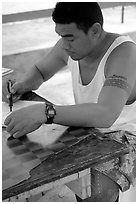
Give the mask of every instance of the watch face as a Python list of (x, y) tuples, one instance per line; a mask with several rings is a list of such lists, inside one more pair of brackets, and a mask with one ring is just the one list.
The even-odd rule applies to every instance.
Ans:
[(56, 115), (56, 111), (53, 105), (50, 105), (46, 104), (46, 108), (45, 112), (47, 119), (46, 123), (44, 124), (52, 124), (55, 116)]
[(55, 114), (54, 110), (53, 109), (49, 109), (51, 110), (48, 110), (48, 113), (49, 117), (53, 117)]

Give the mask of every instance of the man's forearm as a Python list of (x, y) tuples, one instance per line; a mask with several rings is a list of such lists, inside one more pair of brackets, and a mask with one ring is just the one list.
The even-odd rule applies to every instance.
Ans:
[(44, 80), (43, 81), (43, 77), (38, 68), (34, 65), (28, 72), (26, 72), (22, 80), (24, 88), (23, 87), (24, 91), (25, 92), (30, 91), (38, 89), (41, 84), (42, 84)]
[(54, 123), (67, 126), (72, 126), (89, 127), (106, 128), (111, 126), (114, 121), (114, 117), (106, 107), (100, 104), (88, 103), (90, 104), (83, 104), (68, 106), (56, 106), (56, 111), (57, 113), (54, 120)]

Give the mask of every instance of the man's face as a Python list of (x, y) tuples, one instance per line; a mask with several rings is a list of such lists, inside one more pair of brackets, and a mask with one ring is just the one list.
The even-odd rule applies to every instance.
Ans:
[(63, 45), (63, 49), (65, 49), (69, 56), (74, 60), (79, 60), (84, 58), (85, 57), (86, 57), (92, 52), (93, 46), (92, 38), (89, 31), (88, 31), (87, 35), (83, 30), (79, 29), (75, 23), (71, 23), (69, 24), (56, 24), (56, 28), (55, 29), (56, 33), (58, 33), (62, 38)]

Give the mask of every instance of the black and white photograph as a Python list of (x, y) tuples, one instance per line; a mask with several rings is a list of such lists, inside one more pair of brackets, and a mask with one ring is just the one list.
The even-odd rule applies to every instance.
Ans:
[(2, 73), (1, 77), (2, 85), (2, 154), (1, 158), (2, 162), (2, 202), (136, 202), (136, 2), (112, 1), (103, 2), (87, 1), (40, 1), (36, 0), (32, 1), (14, 1), (2, 0)]

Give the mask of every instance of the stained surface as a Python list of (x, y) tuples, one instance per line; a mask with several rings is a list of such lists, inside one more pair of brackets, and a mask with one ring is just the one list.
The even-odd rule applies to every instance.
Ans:
[[(3, 174), (3, 199), (10, 198), (8, 197), (14, 196), (47, 183), (54, 181), (83, 170), (105, 160), (113, 158), (123, 154), (128, 151), (126, 146), (119, 143), (115, 141), (111, 140), (105, 135), (101, 133), (96, 129), (71, 128), (67, 128), (58, 126), (54, 126), (50, 129), (51, 126), (47, 127), (43, 126), (41, 128), (27, 136), (23, 136), (22, 138), (18, 139), (14, 139), (13, 137), (9, 137), (7, 141), (6, 136), (6, 131), (3, 131)], [(7, 162), (6, 162), (8, 158), (10, 160)], [(48, 140), (46, 139), (51, 138)]]
[(7, 133), (5, 129), (3, 130), (2, 145), (2, 180), (2, 189), (6, 189), (17, 184), (22, 181), (29, 178), (30, 176), (29, 171), (46, 159), (48, 156), (61, 151), (74, 144), (79, 142), (81, 140), (89, 135), (91, 135), (85, 130), (81, 129), (75, 130), (67, 134), (66, 135), (65, 127), (56, 126), (52, 126), (52, 128), (51, 129), (46, 127), (47, 126), (42, 126), (39, 130), (35, 131), (27, 136), (24, 136), (18, 139), (16, 139), (11, 136)]

